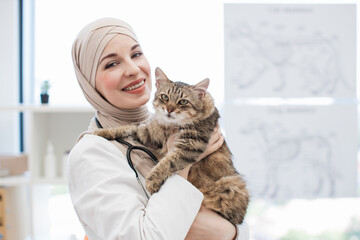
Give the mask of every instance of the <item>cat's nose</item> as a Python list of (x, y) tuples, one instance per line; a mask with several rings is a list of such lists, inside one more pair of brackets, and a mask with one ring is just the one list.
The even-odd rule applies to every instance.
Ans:
[(167, 109), (168, 113), (172, 113), (175, 109), (174, 107), (167, 107)]

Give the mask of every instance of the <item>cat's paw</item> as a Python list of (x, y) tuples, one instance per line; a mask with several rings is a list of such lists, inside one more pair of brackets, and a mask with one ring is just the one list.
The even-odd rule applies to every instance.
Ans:
[(100, 130), (95, 130), (93, 134), (101, 137), (106, 138), (107, 133), (106, 132), (106, 131), (102, 129)]
[(108, 130), (100, 129), (102, 130), (98, 130), (94, 131), (94, 135), (96, 135), (104, 138), (110, 140), (114, 140), (115, 138), (115, 136)]
[(159, 191), (160, 189), (160, 188), (164, 182), (164, 180), (154, 174), (150, 174), (150, 175), (146, 180), (146, 189), (152, 194)]

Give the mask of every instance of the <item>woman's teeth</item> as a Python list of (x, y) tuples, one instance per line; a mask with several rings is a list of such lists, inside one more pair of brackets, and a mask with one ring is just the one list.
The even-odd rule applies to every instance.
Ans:
[(135, 85), (131, 86), (127, 88), (122, 89), (125, 91), (130, 91), (140, 87), (143, 85), (144, 85), (145, 81), (146, 80), (142, 80), (141, 82)]

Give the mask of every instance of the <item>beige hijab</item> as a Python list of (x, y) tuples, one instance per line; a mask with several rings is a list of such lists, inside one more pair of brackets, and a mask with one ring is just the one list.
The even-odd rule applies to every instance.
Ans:
[[(137, 38), (132, 28), (126, 23), (118, 19), (110, 18), (102, 18), (91, 23), (84, 27), (77, 36), (73, 44), (72, 51), (72, 55), (73, 63), (77, 79), (85, 97), (88, 101), (96, 110), (96, 117), (104, 128), (109, 128), (127, 124), (145, 122), (149, 121), (151, 115), (145, 105), (134, 109), (121, 109), (111, 104), (99, 94), (95, 87), (95, 77), (101, 54), (108, 43), (118, 34), (123, 34), (129, 36), (138, 42)], [(138, 154), (133, 154), (132, 159), (137, 170), (145, 177), (153, 166), (153, 162), (138, 152)], [(79, 139), (85, 134), (93, 132), (97, 128), (94, 119), (90, 123), (88, 131), (82, 134)], [(125, 153), (127, 148), (115, 141), (112, 141), (119, 149)]]

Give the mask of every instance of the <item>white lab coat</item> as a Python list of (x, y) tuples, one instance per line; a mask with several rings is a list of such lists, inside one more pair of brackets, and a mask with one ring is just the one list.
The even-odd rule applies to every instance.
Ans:
[[(125, 155), (113, 144), (103, 138), (87, 133), (73, 148), (68, 159), (67, 175), (70, 195), (76, 212), (89, 240), (175, 240), (183, 240), (198, 212), (203, 199), (203, 194), (190, 183), (178, 175), (174, 175), (165, 181), (159, 192), (152, 195), (148, 201), (142, 188), (136, 179), (133, 170), (129, 167)], [(245, 240), (249, 238), (247, 224), (238, 225), (238, 240)], [(141, 180), (145, 185), (145, 179), (139, 174)]]

